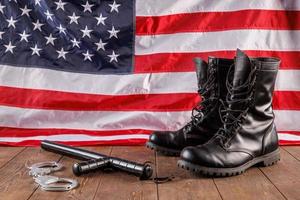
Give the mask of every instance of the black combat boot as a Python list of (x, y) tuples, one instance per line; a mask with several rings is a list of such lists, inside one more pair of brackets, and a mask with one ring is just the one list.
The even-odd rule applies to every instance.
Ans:
[(198, 145), (207, 142), (222, 125), (218, 112), (220, 105), (219, 99), (225, 100), (227, 95), (226, 82), (226, 77), (230, 67), (235, 62), (231, 59), (224, 59), (209, 57), (208, 64), (200, 59), (195, 59), (199, 93), (202, 98), (201, 103), (194, 108), (192, 112), (192, 120), (182, 128), (176, 131), (163, 131), (165, 132), (157, 131), (152, 133), (147, 143), (147, 147), (168, 155), (174, 155), (179, 156), (181, 151), (184, 147)]
[[(238, 50), (235, 62), (234, 69), (229, 70), (229, 76), (226, 83), (229, 93), (223, 108), (221, 106), (220, 113), (223, 123), (223, 127), (205, 144), (194, 147), (188, 147), (182, 150), (180, 160), (177, 162), (179, 167), (206, 175), (215, 176), (229, 176), (241, 174), (247, 169), (256, 164), (260, 164), (267, 166), (274, 164), (280, 159), (280, 154), (278, 146), (278, 138), (274, 123), (274, 114), (272, 108), (272, 97), (280, 60), (275, 58), (259, 58), (249, 59), (242, 51)], [(233, 73), (233, 80), (230, 78)]]

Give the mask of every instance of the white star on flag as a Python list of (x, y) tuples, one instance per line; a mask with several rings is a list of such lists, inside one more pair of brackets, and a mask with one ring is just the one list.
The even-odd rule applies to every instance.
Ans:
[(28, 38), (30, 35), (31, 34), (26, 34), (26, 32), (24, 29), (23, 33), (19, 33), (19, 34), (21, 37), (20, 41), (26, 40), (24, 41), (28, 42)]
[(32, 55), (36, 55), (35, 54), (39, 56), (40, 56), (39, 51), (43, 50), (42, 49), (37, 47), (37, 45), (36, 43), (34, 47), (30, 47), (30, 48), (32, 51)]
[(3, 6), (0, 1), (0, 11), (3, 15), (4, 11), (2, 10), (7, 6)]
[(88, 11), (92, 13), (92, 12), (91, 8), (95, 5), (93, 4), (89, 4), (87, 0), (85, 5), (84, 3), (82, 6), (84, 7), (84, 11), (82, 12), (84, 12)]
[(120, 30), (115, 30), (114, 26), (112, 26), (112, 30), (108, 30), (108, 31), (110, 34), (109, 38), (116, 37), (114, 38), (118, 38), (117, 35), (118, 32), (119, 34)]
[(29, 17), (29, 12), (33, 10), (32, 9), (28, 9), (27, 6), (26, 4), (24, 8), (20, 8), (20, 10), (22, 10), (21, 16), (26, 15)]
[(46, 19), (50, 19), (52, 21), (54, 20), (52, 18), (53, 14), (49, 12), (49, 10), (46, 11), (48, 12), (44, 12), (45, 16), (46, 14)]
[(91, 38), (90, 33), (93, 31), (89, 29), (88, 29), (86, 25), (85, 28), (86, 29), (82, 29), (80, 30), (83, 34), (82, 38), (84, 38), (86, 36), (90, 38)]
[(89, 54), (89, 53), (88, 49), (86, 53), (83, 53), (84, 57), (84, 61), (87, 60), (88, 60), (92, 61), (91, 56), (92, 58), (93, 54)]
[(107, 43), (102, 42), (102, 39), (100, 39), (98, 43), (95, 43), (95, 44), (97, 47), (97, 51), (101, 49), (105, 51), (105, 46)]
[(56, 58), (61, 58), (61, 56), (64, 60), (65, 59), (67, 58), (65, 57), (68, 52), (66, 50), (65, 52), (63, 48), (62, 47), (60, 51), (57, 50), (56, 52), (58, 53), (58, 57)]
[(46, 46), (48, 44), (52, 44), (54, 47), (54, 40), (58, 39), (54, 37), (53, 37), (51, 33), (48, 37), (45, 37), (47, 41), (46, 42)]
[(115, 52), (113, 50), (111, 55), (108, 55), (109, 58), (110, 56), (110, 62), (109, 60), (110, 63), (114, 61), (118, 62), (117, 57), (121, 55), (117, 54), (115, 54)]
[(75, 37), (72, 41), (71, 39), (71, 41), (73, 45), (74, 48), (75, 46), (79, 48), (80, 48), (79, 43), (80, 45), (80, 41), (77, 41)]
[(67, 3), (66, 2), (62, 2), (62, 0), (57, 1), (59, 2), (53, 2), (57, 5), (56, 10), (61, 9), (64, 11), (64, 7)]
[(17, 21), (16, 19), (15, 21), (11, 15), (10, 19), (5, 20), (8, 22), (8, 27), (13, 26), (11, 27), (16, 28), (15, 24)]
[(118, 12), (118, 7), (122, 5), (120, 4), (116, 4), (115, 0), (113, 3), (114, 4), (108, 4), (111, 8), (110, 12), (113, 13), (111, 12), (116, 11), (118, 14), (119, 10)]
[(2, 35), (6, 32), (0, 31), (0, 32), (0, 39), (2, 39)]
[(105, 25), (105, 21), (107, 18), (108, 17), (103, 17), (101, 13), (99, 16), (100, 17), (95, 17), (97, 21), (97, 25), (101, 24), (100, 23), (104, 25)]
[(73, 12), (72, 16), (68, 16), (70, 19), (69, 25), (70, 24), (74, 23), (73, 22), (77, 24), (78, 24), (78, 20), (80, 17), (81, 16), (76, 16), (74, 12)]
[(4, 45), (6, 48), (5, 53), (9, 51), (10, 52), (13, 54), (13, 49), (17, 46), (12, 45), (11, 42), (11, 40), (8, 45)]
[(40, 23), (38, 19), (35, 24), (33, 21), (34, 28), (32, 29), (34, 30), (38, 29), (38, 30), (42, 31), (41, 28), (44, 24)]
[(40, 1), (42, 0), (35, 0), (35, 5), (37, 5), (41, 6)]
[(62, 27), (61, 23), (59, 27), (56, 28), (59, 30), (59, 33), (64, 33), (66, 36), (66, 31), (65, 33), (66, 29), (67, 28)]

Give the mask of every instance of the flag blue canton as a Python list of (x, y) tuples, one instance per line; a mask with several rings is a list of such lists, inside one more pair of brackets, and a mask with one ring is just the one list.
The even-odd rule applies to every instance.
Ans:
[(129, 73), (133, 71), (134, 48), (134, 5), (132, 0), (96, 0), (78, 0), (74, 1), (60, 0), (53, 1), (47, 0), (0, 0), (0, 64), (45, 68), (75, 72), (90, 73), (101, 73), (116, 74)]

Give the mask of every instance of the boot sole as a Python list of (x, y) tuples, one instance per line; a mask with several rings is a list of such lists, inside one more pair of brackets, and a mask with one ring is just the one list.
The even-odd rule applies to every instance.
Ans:
[(164, 147), (159, 146), (151, 142), (147, 142), (146, 145), (146, 147), (150, 149), (163, 154), (167, 156), (180, 156), (181, 151), (179, 150), (172, 149)]
[(249, 168), (255, 165), (260, 165), (264, 167), (270, 166), (276, 164), (280, 159), (280, 151), (278, 148), (277, 150), (262, 156), (254, 158), (243, 165), (238, 167), (232, 168), (214, 168), (206, 167), (191, 163), (183, 160), (179, 160), (177, 163), (179, 167), (184, 169), (190, 171), (201, 174), (205, 176), (220, 177), (225, 177), (238, 175), (243, 173)]

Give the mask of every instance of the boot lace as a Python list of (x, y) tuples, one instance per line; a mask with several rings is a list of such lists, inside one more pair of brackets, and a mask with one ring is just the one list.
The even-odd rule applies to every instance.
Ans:
[(208, 78), (207, 80), (198, 91), (202, 98), (202, 101), (196, 106), (192, 109), (192, 113), (191, 120), (183, 129), (185, 139), (186, 138), (190, 137), (188, 135), (191, 131), (193, 127), (197, 127), (202, 121), (203, 120), (205, 115), (210, 111), (213, 106), (213, 102), (217, 100), (218, 99), (216, 96), (215, 91), (214, 93), (216, 86), (216, 74), (215, 76), (216, 71), (215, 67), (211, 63), (208, 70)]
[(256, 66), (253, 64), (251, 64), (252, 68), (248, 77), (246, 81), (242, 84), (238, 86), (233, 86), (232, 80), (227, 77), (233, 77), (233, 65), (231, 66), (229, 71), (227, 75), (226, 85), (228, 92), (226, 98), (226, 102), (220, 99), (221, 105), (219, 108), (219, 113), (221, 120), (223, 124), (223, 127), (219, 129), (215, 136), (215, 137), (220, 138), (220, 142), (225, 148), (232, 137), (235, 135), (238, 129), (245, 118), (251, 104), (253, 102), (254, 84), (256, 80)]

